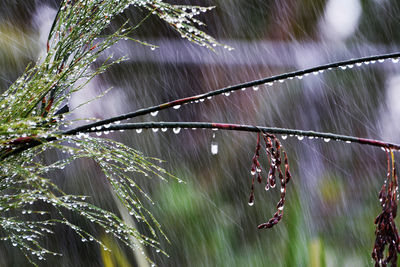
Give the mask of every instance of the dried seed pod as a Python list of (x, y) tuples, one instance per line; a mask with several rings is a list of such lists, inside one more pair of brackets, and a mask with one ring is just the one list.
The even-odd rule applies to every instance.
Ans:
[(260, 172), (258, 172), (257, 175), (257, 179), (258, 183), (261, 183), (262, 181), (262, 177)]
[[(376, 218), (374, 222), (376, 226), (375, 234), (376, 238), (371, 256), (375, 262), (375, 266), (386, 266), (390, 263), (393, 266), (397, 266), (397, 255), (400, 251), (400, 240), (397, 228), (394, 219), (397, 215), (398, 187), (397, 172), (393, 152), (390, 150), (386, 150), (387, 154), (387, 161), (388, 169), (386, 179), (379, 193), (379, 200), (382, 207), (382, 211)], [(386, 244), (388, 247), (387, 258), (384, 257)]]
[[(280, 181), (281, 190), (280, 198), (276, 206), (277, 210), (271, 219), (270, 219), (265, 223), (259, 225), (258, 228), (261, 229), (271, 228), (281, 220), (283, 216), (283, 211), (285, 203), (286, 189), (286, 184), (290, 181), (291, 177), (287, 155), (285, 151), (283, 151), (280, 141), (275, 135), (267, 133), (262, 134), (265, 144), (265, 149), (269, 165), (269, 170), (265, 187), (265, 191), (276, 186), (276, 176), (277, 174)], [(261, 168), (258, 160), (260, 147), (260, 133), (257, 136), (257, 142), (255, 154), (252, 160), (252, 167), (251, 172), (252, 176), (252, 183), (249, 204), (254, 204), (254, 183), (256, 172), (258, 182), (262, 181), (261, 172)], [(284, 159), (282, 159), (282, 154), (283, 152)], [(284, 161), (284, 167), (281, 166)]]

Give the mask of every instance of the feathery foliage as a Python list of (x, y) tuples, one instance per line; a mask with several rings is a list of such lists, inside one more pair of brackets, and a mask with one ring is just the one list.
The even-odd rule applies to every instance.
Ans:
[[(126, 23), (114, 32), (105, 36), (101, 35), (113, 19), (131, 5), (147, 13), (146, 18), (153, 14), (166, 22), (184, 38), (211, 49), (219, 44), (211, 37), (196, 28), (201, 22), (193, 17), (212, 8), (207, 7), (172, 5), (159, 0), (121, 0), (115, 1), (93, 0), (63, 0), (60, 6), (48, 37), (47, 52), (35, 65), (27, 67), (24, 73), (0, 97), (0, 226), (2, 238), (21, 250), (31, 263), (36, 264), (37, 260), (43, 260), (49, 254), (60, 255), (43, 247), (41, 240), (45, 235), (53, 233), (52, 227), (57, 224), (63, 224), (70, 227), (81, 237), (83, 242), (90, 241), (97, 242), (106, 249), (105, 245), (91, 234), (68, 220), (65, 216), (66, 212), (73, 212), (99, 226), (127, 245), (135, 249), (143, 249), (130, 242), (130, 237), (135, 238), (145, 245), (157, 247), (159, 243), (155, 240), (160, 235), (165, 237), (160, 225), (142, 203), (142, 198), (150, 199), (134, 180), (134, 174), (154, 175), (160, 178), (173, 177), (155, 164), (158, 160), (145, 157), (139, 152), (115, 141), (91, 136), (87, 134), (66, 135), (59, 128), (69, 126), (63, 115), (69, 111), (66, 105), (71, 95), (85, 86), (89, 81), (112, 65), (121, 62), (124, 58), (115, 59), (107, 58), (99, 67), (94, 68), (92, 63), (96, 61), (101, 53), (121, 39), (129, 39), (154, 47), (131, 37), (132, 32), (141, 25), (142, 21), (132, 28)], [(144, 236), (136, 229), (125, 224), (117, 215), (91, 204), (86, 196), (70, 195), (63, 192), (51, 179), (52, 171), (62, 169), (73, 161), (81, 158), (90, 158), (98, 164), (121, 202), (126, 206), (132, 216), (149, 227), (151, 237)], [(63, 157), (47, 164), (40, 157), (50, 150), (64, 151)], [(42, 206), (48, 206), (48, 210), (35, 210), (38, 203)], [(56, 211), (57, 217), (49, 216), (49, 211)]]

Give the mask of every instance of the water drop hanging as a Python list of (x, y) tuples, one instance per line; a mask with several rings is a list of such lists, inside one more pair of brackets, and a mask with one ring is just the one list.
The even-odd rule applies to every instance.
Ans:
[(218, 153), (218, 143), (216, 141), (212, 141), (211, 144), (211, 154), (213, 155), (217, 155)]
[(252, 198), (248, 203), (249, 206), (253, 206), (254, 204), (254, 198)]

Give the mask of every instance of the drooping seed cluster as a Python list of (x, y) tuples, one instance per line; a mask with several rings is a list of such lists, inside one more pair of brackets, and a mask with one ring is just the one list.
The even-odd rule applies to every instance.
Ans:
[[(397, 210), (398, 198), (399, 198), (397, 174), (393, 152), (390, 150), (386, 150), (387, 154), (387, 176), (379, 194), (379, 198), (382, 208), (382, 212), (376, 217), (375, 222), (376, 228), (375, 232), (376, 238), (372, 254), (372, 257), (375, 262), (375, 267), (385, 267), (390, 263), (392, 267), (397, 266), (397, 255), (400, 251), (400, 243), (398, 231), (394, 220), (397, 214)], [(388, 252), (385, 258), (385, 247), (388, 246)]]
[[(286, 186), (291, 178), (289, 167), (288, 158), (286, 152), (282, 149), (280, 141), (276, 137), (275, 135), (267, 133), (261, 133), (262, 136), (265, 143), (265, 149), (268, 160), (269, 166), (268, 177), (267, 175), (266, 181), (265, 190), (269, 190), (271, 188), (275, 188), (276, 184), (276, 175), (279, 178), (281, 187), (280, 188), (281, 195), (276, 207), (277, 209), (272, 218), (265, 223), (259, 225), (257, 229), (271, 228), (282, 219), (286, 193)], [(257, 143), (254, 158), (253, 156), (251, 169), (252, 181), (249, 202), (250, 206), (254, 205), (254, 184), (256, 177), (259, 184), (262, 183), (262, 177), (261, 173), (262, 171), (259, 159), (261, 147), (260, 137), (260, 133), (257, 134)], [(282, 157), (281, 153), (283, 154), (284, 172), (282, 170)]]

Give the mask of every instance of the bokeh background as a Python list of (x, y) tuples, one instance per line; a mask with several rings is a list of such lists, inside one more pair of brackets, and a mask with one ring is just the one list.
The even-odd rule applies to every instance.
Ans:
[[(151, 156), (165, 160), (162, 167), (186, 181), (184, 185), (173, 181), (167, 183), (139, 176), (135, 177), (157, 204), (147, 204), (171, 241), (161, 240), (162, 247), (171, 257), (166, 257), (149, 248), (146, 254), (161, 266), (372, 266), (371, 253), (374, 242), (374, 219), (379, 213), (378, 192), (385, 177), (386, 155), (381, 149), (333, 141), (286, 138), (282, 143), (289, 156), (293, 179), (289, 185), (283, 221), (270, 230), (257, 230), (257, 225), (269, 219), (279, 198), (279, 192), (266, 192), (262, 186), (256, 186), (255, 206), (247, 205), (251, 182), (250, 167), (256, 143), (256, 134), (221, 131), (183, 129), (178, 133), (146, 130), (139, 134), (133, 131), (107, 135)], [(135, 33), (134, 37), (159, 46), (157, 50), (129, 41), (119, 43), (107, 52), (116, 57), (126, 55), (130, 58), (97, 78), (70, 101), (71, 119), (92, 117), (103, 118), (176, 99), (251, 80), (340, 60), (399, 51), (400, 37), (400, 2), (396, 0), (233, 0), (197, 1), (168, 1), (183, 4), (216, 5), (215, 9), (199, 16), (208, 26), (203, 29), (222, 43), (235, 47), (233, 51), (218, 48), (215, 52), (194, 45), (182, 39), (166, 25), (152, 16)], [(160, 112), (155, 118), (149, 115), (138, 118), (133, 121), (193, 121), (238, 123), (321, 131), (379, 139), (400, 143), (399, 105), (400, 97), (400, 66), (389, 61), (344, 70), (339, 69), (267, 86), (215, 97), (211, 100)], [(45, 41), (60, 1), (53, 0), (19, 1), (1, 0), (0, 8), (0, 90), (4, 91), (23, 71), (29, 62), (35, 62), (45, 50)], [(65, 227), (58, 227), (54, 236), (44, 240), (49, 247), (62, 252), (65, 256), (49, 258), (40, 266), (150, 266), (143, 258), (79, 217), (71, 215), (71, 219), (93, 232), (113, 250), (113, 254), (104, 251), (95, 244), (80, 242), (80, 238)], [(91, 195), (92, 201), (123, 216), (129, 223), (136, 224), (116, 203), (102, 174), (93, 162), (82, 160), (74, 163), (62, 172), (53, 174), (53, 178), (66, 192)], [(7, 243), (0, 243), (0, 266), (29, 266), (22, 254)], [(132, 7), (113, 22), (110, 31), (128, 19), (131, 26), (137, 24), (146, 14)], [(100, 94), (112, 86), (112, 91), (102, 99), (80, 109), (73, 109), (81, 103)], [(210, 149), (211, 142), (218, 143), (218, 155), (213, 155)], [(145, 232), (143, 225), (136, 225)]]

